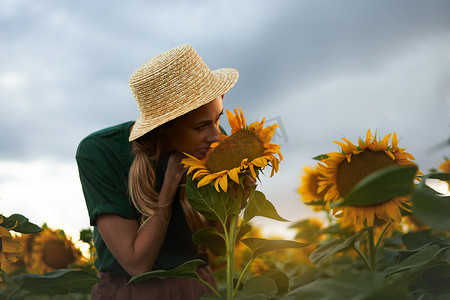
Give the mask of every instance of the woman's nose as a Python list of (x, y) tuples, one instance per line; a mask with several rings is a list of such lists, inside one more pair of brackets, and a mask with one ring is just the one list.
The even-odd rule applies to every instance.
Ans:
[(219, 137), (220, 131), (219, 126), (212, 126), (212, 128), (207, 138), (208, 142), (213, 143), (219, 141)]

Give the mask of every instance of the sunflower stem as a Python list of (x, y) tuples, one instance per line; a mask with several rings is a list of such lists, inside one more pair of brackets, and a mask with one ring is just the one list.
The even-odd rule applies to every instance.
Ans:
[(201, 282), (211, 290), (216, 296), (220, 297), (220, 295), (218, 291), (212, 286), (207, 282), (199, 277), (197, 280)]
[(375, 245), (375, 252), (376, 252), (378, 248), (382, 238), (388, 228), (392, 223), (393, 222), (388, 222), (387, 224), (382, 231)]
[(20, 286), (16, 286), (18, 287), (16, 288), (7, 296), (6, 300), (12, 299), (13, 296), (21, 289), (21, 285), (18, 285)]
[(228, 231), (225, 224), (224, 229), (226, 241), (227, 266), (227, 300), (233, 300), (234, 286), (233, 282), (234, 278), (234, 251), (236, 235), (236, 228), (238, 215), (231, 215), (229, 221), (230, 227)]
[(370, 270), (375, 271), (376, 271), (376, 251), (374, 243), (374, 235), (373, 228), (370, 228), (368, 231), (368, 236), (367, 234), (369, 246), (370, 265)]
[(250, 259), (249, 261), (241, 273), (238, 280), (235, 288), (233, 294), (233, 298), (234, 298), (239, 288), (239, 287), (244, 275), (251, 264), (254, 260), (255, 259)]
[(359, 246), (353, 245), (353, 249), (357, 252), (360, 257), (361, 257), (365, 264), (368, 269), (371, 269), (369, 262), (367, 258), (364, 254), (359, 248)]

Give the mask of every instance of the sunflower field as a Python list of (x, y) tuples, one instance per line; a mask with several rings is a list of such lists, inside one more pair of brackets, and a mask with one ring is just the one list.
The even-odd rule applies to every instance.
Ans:
[[(151, 271), (132, 277), (130, 283), (161, 277), (186, 277), (202, 281), (212, 292), (200, 299), (355, 299), (450, 299), (450, 159), (444, 158), (443, 162), (433, 170), (420, 170), (414, 161), (414, 156), (400, 147), (396, 132), (383, 136), (368, 130), (364, 136), (353, 142), (345, 138), (335, 142), (341, 151), (320, 154), (313, 158), (310, 166), (299, 167), (300, 182), (297, 190), (300, 199), (318, 215), (289, 224), (296, 234), (292, 241), (277, 237), (265, 238), (252, 222), (256, 216), (286, 222), (273, 205), (257, 187), (265, 171), (270, 170), (270, 178), (277, 173), (283, 159), (279, 145), (270, 142), (278, 125), (265, 126), (265, 120), (248, 124), (239, 107), (234, 112), (226, 111), (231, 128), (230, 136), (222, 135), (203, 161), (189, 155), (182, 162), (187, 169), (186, 194), (192, 207), (205, 217), (209, 225), (193, 233), (193, 241), (208, 253), (210, 265), (217, 280), (217, 288), (210, 286), (197, 275), (197, 267), (206, 263), (199, 259), (187, 262), (175, 269)], [(44, 224), (40, 227), (30, 222), (26, 217), (16, 214), (8, 217), (0, 216), (0, 264), (1, 270), (0, 299), (88, 299), (91, 288), (98, 280), (94, 262), (96, 255), (91, 229), (81, 230), (79, 242), (75, 243), (60, 229), (54, 230)], [(75, 244), (84, 244), (86, 251), (82, 252)], [(433, 183), (438, 183), (441, 188), (434, 188)]]

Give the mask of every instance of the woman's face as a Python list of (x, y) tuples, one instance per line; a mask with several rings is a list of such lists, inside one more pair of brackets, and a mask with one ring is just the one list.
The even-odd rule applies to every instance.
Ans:
[(177, 151), (182, 153), (184, 152), (194, 156), (200, 159), (204, 158), (209, 149), (211, 144), (219, 140), (219, 119), (223, 111), (223, 107), (222, 103), (223, 97), (219, 96), (212, 101), (185, 115), (176, 119), (163, 128), (161, 132), (165, 135), (167, 144), (165, 149), (168, 151)]

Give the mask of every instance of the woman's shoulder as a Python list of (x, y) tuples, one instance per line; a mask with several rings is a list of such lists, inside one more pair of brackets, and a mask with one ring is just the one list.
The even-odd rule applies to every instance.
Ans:
[(108, 127), (94, 132), (85, 137), (79, 144), (77, 150), (76, 156), (80, 157), (93, 152), (103, 149), (112, 149), (119, 148), (128, 147), (130, 142), (128, 140), (129, 130), (134, 121), (127, 122)]

